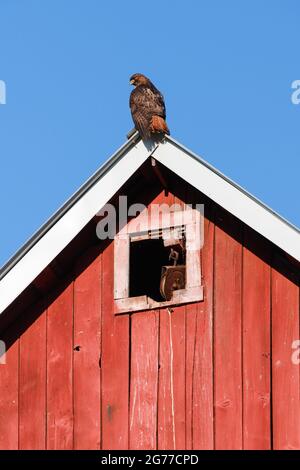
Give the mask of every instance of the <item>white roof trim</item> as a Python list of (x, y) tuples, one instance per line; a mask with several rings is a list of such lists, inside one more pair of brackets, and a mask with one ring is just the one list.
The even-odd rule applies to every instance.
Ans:
[(104, 166), (103, 171), (99, 170), (97, 178), (93, 177), (74, 197), (74, 203), (71, 198), (69, 206), (54, 222), (44, 227), (42, 232), (33, 243), (17, 256), (17, 260), (6, 265), (0, 281), (0, 314), (17, 298), (68, 244), (113, 196), (130, 177), (146, 160), (152, 154), (160, 162), (200, 191), (300, 262), (300, 233), (298, 229), (290, 224), (234, 183), (173, 139), (169, 137), (151, 152), (142, 141), (136, 142), (136, 138), (132, 137)]
[(141, 140), (139, 143), (130, 147), (128, 151), (116, 162), (114, 166), (99, 179), (96, 184), (89, 189), (38, 241), (14, 266), (0, 281), (0, 315), (23, 291), (51, 262), (83, 228), (95, 215), (117, 192), (121, 187), (149, 156), (149, 152), (145, 147)]
[[(269, 208), (223, 175), (211, 166), (191, 152), (183, 147), (173, 139), (168, 139), (169, 142), (160, 146), (158, 151), (154, 154), (155, 158), (196, 188), (246, 224), (255, 230), (297, 260), (300, 261), (300, 231)], [(168, 151), (171, 144), (172, 152)]]

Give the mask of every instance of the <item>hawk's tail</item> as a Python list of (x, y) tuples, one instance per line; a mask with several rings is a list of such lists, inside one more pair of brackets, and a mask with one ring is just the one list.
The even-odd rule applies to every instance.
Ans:
[(155, 116), (152, 117), (150, 127), (150, 132), (153, 133), (158, 134), (156, 133), (165, 134), (170, 134), (170, 132), (166, 123), (164, 119), (160, 116), (155, 115)]

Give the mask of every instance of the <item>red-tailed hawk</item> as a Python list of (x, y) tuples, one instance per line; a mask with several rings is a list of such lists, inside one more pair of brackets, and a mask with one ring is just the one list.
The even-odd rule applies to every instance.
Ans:
[(141, 74), (137, 73), (130, 77), (130, 84), (134, 85), (135, 89), (131, 93), (129, 102), (132, 116), (135, 126), (143, 140), (146, 140), (159, 135), (170, 134), (168, 127), (165, 121), (166, 117), (166, 110), (163, 96), (156, 88), (148, 78)]

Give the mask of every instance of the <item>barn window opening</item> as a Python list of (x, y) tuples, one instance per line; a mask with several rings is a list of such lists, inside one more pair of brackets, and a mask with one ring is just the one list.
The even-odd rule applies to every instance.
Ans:
[(201, 211), (188, 206), (183, 210), (170, 211), (169, 217), (154, 214), (149, 218), (140, 216), (130, 221), (114, 238), (114, 300), (115, 314), (134, 312), (163, 308), (171, 306), (203, 301), (203, 291), (201, 271), (201, 244), (203, 244)]
[(183, 228), (179, 228), (158, 233), (150, 233), (131, 238), (130, 247), (129, 280), (129, 297), (136, 297), (145, 295), (158, 302), (161, 302), (172, 299), (173, 291), (185, 288), (186, 269), (185, 262), (185, 237)]

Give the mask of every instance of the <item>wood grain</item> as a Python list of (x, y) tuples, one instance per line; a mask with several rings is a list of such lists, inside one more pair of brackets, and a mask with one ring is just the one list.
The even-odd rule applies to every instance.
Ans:
[(114, 260), (113, 257), (114, 250), (113, 243), (110, 243), (103, 253), (102, 258), (102, 357), (101, 361), (102, 367), (102, 396), (101, 400), (102, 428), (102, 448), (111, 450), (116, 449), (128, 449), (128, 442), (129, 438), (128, 433), (129, 381), (129, 315), (116, 316), (114, 312), (113, 285), (114, 272), (113, 267)]
[[(94, 260), (87, 263), (94, 250), (89, 253), (85, 253), (76, 265), (79, 272), (74, 283), (74, 398), (74, 449), (82, 449), (87, 450), (100, 449), (101, 435), (101, 375), (100, 371), (101, 349), (101, 258), (99, 254)], [(82, 271), (82, 264), (88, 265)]]
[(19, 387), (19, 448), (22, 450), (44, 450), (46, 447), (46, 343), (46, 310), (39, 311), (34, 307), (26, 313), (26, 322), (29, 326), (25, 330), (20, 339), (20, 371), (19, 376), (20, 380)]
[[(214, 223), (206, 217), (204, 231), (204, 243), (202, 251), (203, 280), (204, 286), (204, 301), (199, 303), (196, 310), (197, 314), (194, 338), (188, 338), (188, 342), (194, 343), (194, 362), (192, 376), (193, 383), (192, 390), (192, 425), (193, 449), (203, 449), (208, 450), (213, 449), (214, 445), (213, 410), (213, 264), (214, 242)], [(187, 314), (192, 313), (193, 307), (189, 306), (187, 310)], [(206, 207), (207, 215), (209, 215), (209, 207)]]
[(13, 327), (1, 335), (1, 340), (5, 343), (7, 348), (5, 357), (1, 362), (6, 362), (0, 364), (0, 450), (17, 450), (19, 445), (18, 436), (18, 390), (19, 384), (18, 380), (19, 368), (19, 340), (16, 338), (14, 333), (15, 327)]
[[(244, 237), (246, 246), (244, 247), (243, 260), (243, 426), (244, 446), (246, 450), (258, 449), (267, 450), (271, 448), (271, 434), (270, 429), (271, 425), (270, 394), (271, 396), (270, 373), (270, 290), (271, 286), (270, 281), (271, 276), (270, 265), (264, 261), (258, 254), (270, 257), (270, 250), (267, 250), (262, 241), (258, 239), (250, 229), (246, 229)], [(258, 253), (253, 253), (256, 247)]]
[(185, 306), (172, 309), (164, 309), (160, 311), (160, 322), (159, 385), (158, 408), (158, 448), (172, 450), (185, 448), (185, 346)]
[(73, 447), (73, 282), (70, 282), (49, 307), (47, 313), (47, 448), (50, 450), (71, 450)]
[(299, 364), (292, 363), (292, 345), (295, 340), (299, 339), (299, 293), (298, 280), (292, 280), (289, 275), (289, 268), (278, 260), (278, 265), (272, 269), (272, 371), (273, 393), (273, 445), (275, 450), (280, 449), (287, 450), (300, 449), (300, 381)]
[(158, 313), (154, 311), (133, 314), (131, 320), (131, 368), (130, 391), (130, 421), (129, 425), (130, 435), (130, 449), (141, 450), (152, 450), (156, 449), (157, 424), (157, 392), (158, 370)]
[(214, 293), (215, 297), (214, 360), (215, 427), (215, 448), (227, 450), (233, 449), (237, 450), (242, 448), (242, 375), (241, 352), (242, 345), (241, 338), (241, 298), (242, 251), (242, 247), (240, 241), (240, 226), (229, 214), (219, 210), (215, 235), (215, 276)]

